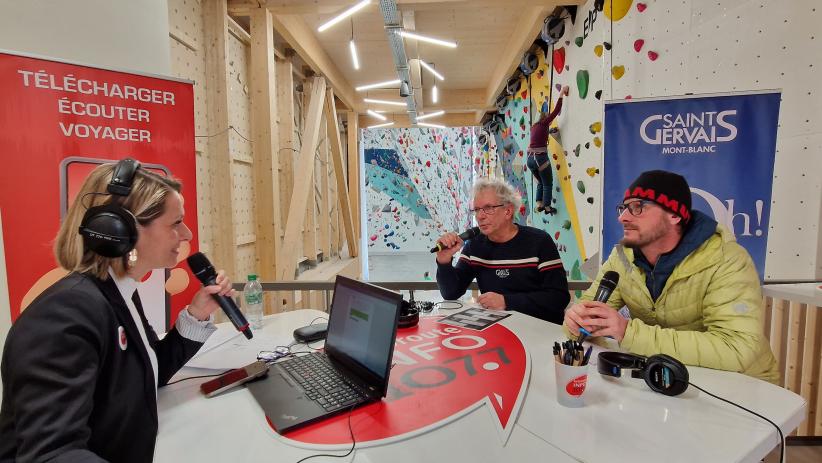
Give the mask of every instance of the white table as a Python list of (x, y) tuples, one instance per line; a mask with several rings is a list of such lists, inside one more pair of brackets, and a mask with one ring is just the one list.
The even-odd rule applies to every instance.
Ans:
[[(515, 313), (501, 322), (519, 336), (531, 356), (531, 376), (526, 397), (511, 436), (503, 447), (486, 407), (482, 407), (455, 421), (420, 436), (386, 445), (356, 450), (353, 455), (336, 461), (381, 462), (457, 461), (476, 462), (520, 461), (585, 462), (702, 462), (758, 461), (779, 443), (773, 426), (754, 416), (690, 388), (681, 396), (672, 398), (652, 392), (641, 379), (601, 377), (591, 365), (585, 407), (578, 409), (565, 408), (556, 403), (552, 351), (553, 342), (563, 338), (561, 327)], [(159, 433), (155, 454), (156, 462), (203, 461), (253, 462), (258, 461), (293, 462), (318, 452), (290, 445), (267, 425), (264, 414), (248, 390), (243, 387), (208, 400), (199, 393), (199, 384), (206, 379), (194, 379), (159, 389)], [(801, 397), (789, 391), (741, 374), (689, 367), (691, 382), (768, 417), (780, 426), (786, 435), (795, 429), (804, 417), (807, 405)], [(271, 336), (287, 339), (295, 327), (307, 324), (324, 313), (312, 310), (301, 310), (268, 317), (262, 331)], [(185, 367), (177, 377), (204, 374), (204, 370)], [(211, 352), (231, 348), (230, 341)]]

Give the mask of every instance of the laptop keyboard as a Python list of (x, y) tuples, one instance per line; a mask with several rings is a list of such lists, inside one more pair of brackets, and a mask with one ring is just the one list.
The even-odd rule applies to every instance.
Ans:
[(353, 405), (361, 401), (366, 396), (355, 384), (343, 376), (333, 368), (324, 354), (320, 353), (313, 353), (308, 355), (297, 357), (286, 362), (280, 363), (281, 367), (290, 374), (305, 391), (306, 395), (320, 405), (327, 411), (333, 411)]

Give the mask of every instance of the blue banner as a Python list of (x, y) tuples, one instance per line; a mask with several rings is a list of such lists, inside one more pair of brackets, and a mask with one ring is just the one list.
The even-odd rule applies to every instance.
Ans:
[(627, 186), (643, 171), (661, 169), (679, 173), (687, 179), (692, 193), (692, 208), (712, 216), (734, 233), (738, 242), (751, 254), (761, 279), (764, 275), (779, 106), (781, 93), (770, 91), (746, 94), (692, 96), (654, 100), (633, 100), (606, 102), (605, 107), (605, 132), (602, 258), (606, 258), (622, 236), (623, 230), (617, 219), (616, 206), (621, 203)]

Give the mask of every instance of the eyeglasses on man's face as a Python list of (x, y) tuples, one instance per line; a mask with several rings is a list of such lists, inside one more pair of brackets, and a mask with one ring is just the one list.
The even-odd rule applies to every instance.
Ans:
[(495, 214), (497, 208), (506, 206), (504, 204), (499, 204), (495, 205), (490, 205), (469, 210), (472, 214), (477, 215), (481, 212), (487, 215), (491, 215)]
[(650, 201), (644, 200), (641, 200), (617, 205), (616, 209), (619, 217), (627, 210), (630, 214), (634, 216), (638, 216), (642, 214), (644, 209), (649, 205), (653, 205), (654, 203)]

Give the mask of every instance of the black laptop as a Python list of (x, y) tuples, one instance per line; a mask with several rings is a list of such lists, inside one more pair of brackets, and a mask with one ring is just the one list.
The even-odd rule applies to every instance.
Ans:
[(249, 389), (266, 414), (276, 431), (281, 434), (338, 413), (350, 410), (359, 405), (379, 400), (386, 395), (402, 298), (399, 293), (337, 275), (335, 284), (324, 351), (299, 356), (271, 365), (267, 379), (248, 384)]

